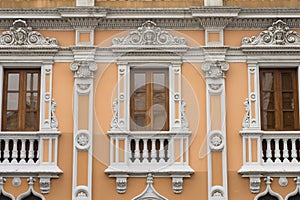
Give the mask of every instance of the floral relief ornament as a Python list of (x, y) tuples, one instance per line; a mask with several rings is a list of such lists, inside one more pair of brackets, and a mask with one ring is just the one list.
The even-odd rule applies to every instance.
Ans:
[(225, 78), (225, 72), (228, 71), (229, 67), (229, 65), (228, 63), (223, 61), (218, 61), (218, 60), (214, 62), (206, 62), (202, 65), (202, 69), (205, 73), (206, 71), (206, 78), (210, 78), (214, 79)]
[(70, 70), (71, 68), (71, 71), (75, 72), (74, 75), (74, 77), (83, 78), (88, 78), (93, 77), (93, 73), (97, 70), (97, 64), (95, 62), (82, 60), (80, 61), (74, 61), (71, 65)]
[(243, 38), (242, 43), (244, 45), (299, 45), (300, 43), (300, 35), (295, 31), (290, 30), (290, 29), (286, 24), (286, 23), (281, 20), (277, 20), (279, 21), (274, 22), (271, 27), (268, 28), (268, 30), (262, 32), (257, 36), (247, 37)]
[(12, 26), (9, 31), (7, 31), (3, 32), (0, 36), (0, 45), (6, 45), (4, 46), (11, 45), (15, 45), (19, 46), (24, 45), (36, 45), (57, 46), (58, 44), (57, 40), (54, 38), (43, 37), (40, 33), (36, 31), (32, 31), (32, 28), (28, 26), (26, 22), (20, 19), (19, 19), (15, 21), (14, 21)]

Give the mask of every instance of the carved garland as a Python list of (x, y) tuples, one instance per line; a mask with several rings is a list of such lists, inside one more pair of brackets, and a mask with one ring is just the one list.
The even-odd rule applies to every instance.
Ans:
[(290, 30), (290, 29), (286, 24), (286, 23), (281, 20), (277, 20), (279, 21), (274, 22), (271, 27), (268, 28), (268, 30), (262, 32), (256, 37), (257, 36), (247, 37), (243, 38), (242, 43), (244, 45), (299, 45), (300, 43), (300, 35), (295, 31)]
[(26, 22), (20, 19), (13, 22), (13, 26), (11, 27), (9, 31), (7, 31), (3, 32), (0, 36), (0, 45), (3, 46), (13, 46), (30, 45), (30, 46), (34, 45), (53, 46), (57, 46), (58, 44), (57, 40), (54, 38), (43, 37), (40, 33), (36, 31), (32, 31), (32, 28), (28, 26)]

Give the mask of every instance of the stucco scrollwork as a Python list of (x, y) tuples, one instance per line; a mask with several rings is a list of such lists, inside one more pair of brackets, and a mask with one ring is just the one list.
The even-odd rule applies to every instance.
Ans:
[(249, 128), (250, 126), (250, 107), (249, 100), (247, 97), (246, 100), (244, 102), (244, 106), (246, 113), (243, 119), (242, 123), (242, 127), (245, 128)]
[(173, 191), (175, 194), (179, 194), (182, 193), (183, 187), (183, 178), (181, 177), (173, 177), (172, 180)]
[(113, 116), (110, 124), (112, 129), (114, 129), (112, 130), (118, 129), (118, 99), (115, 99), (113, 102)]
[(127, 186), (127, 178), (125, 177), (117, 177), (116, 180), (116, 188), (118, 193), (122, 194), (126, 192)]
[(97, 64), (95, 62), (91, 61), (88, 61), (83, 60), (79, 61), (75, 61), (71, 64), (70, 68), (74, 73), (74, 77), (77, 78), (92, 78), (94, 73), (97, 69)]
[(48, 177), (44, 177), (42, 178), (41, 176), (40, 181), (40, 187), (41, 193), (46, 194), (50, 192), (50, 178)]
[(186, 42), (185, 38), (172, 36), (168, 31), (163, 30), (156, 25), (153, 21), (148, 20), (140, 27), (137, 30), (130, 32), (128, 36), (120, 38), (114, 38), (112, 41), (113, 45), (184, 45), (187, 43)]
[(290, 30), (286, 23), (281, 20), (277, 20), (279, 21), (274, 22), (271, 27), (270, 27), (266, 30), (262, 32), (257, 36), (247, 37), (243, 38), (242, 43), (244, 45), (299, 45), (300, 43), (300, 35), (295, 31)]
[(0, 36), (0, 45), (18, 45), (16, 46), (23, 45), (42, 45), (53, 46), (57, 46), (58, 44), (57, 40), (54, 38), (50, 38), (42, 36), (41, 33), (40, 33), (36, 31), (32, 31), (31, 27), (27, 25), (26, 21), (24, 21), (20, 19), (14, 21), (12, 26), (9, 31), (7, 31), (3, 32)]
[(58, 121), (55, 113), (56, 109), (56, 103), (54, 99), (52, 99), (51, 102), (51, 128), (55, 128), (54, 129), (58, 128)]
[(260, 184), (261, 182), (260, 177), (250, 177), (250, 191), (253, 193), (259, 193), (260, 189)]
[(214, 62), (206, 62), (202, 65), (202, 69), (206, 74), (206, 78), (210, 78), (214, 79), (225, 78), (225, 72), (228, 71), (229, 67), (229, 64), (227, 62), (223, 61), (216, 61)]
[(182, 99), (181, 102), (181, 126), (183, 130), (188, 130), (188, 126), (189, 126), (188, 120), (186, 116), (185, 111), (186, 104), (185, 100)]

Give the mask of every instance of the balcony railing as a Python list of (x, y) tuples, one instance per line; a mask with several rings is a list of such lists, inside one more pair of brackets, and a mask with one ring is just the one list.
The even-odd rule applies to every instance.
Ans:
[[(125, 171), (130, 174), (139, 173), (147, 173), (152, 171), (161, 172), (166, 172), (169, 170), (182, 170), (193, 171), (188, 165), (188, 149), (190, 132), (173, 133), (167, 132), (109, 132), (111, 141), (110, 150), (111, 155), (110, 166), (105, 172), (109, 173)], [(185, 165), (188, 168), (184, 168)]]
[(249, 175), (261, 173), (262, 174), (282, 172), (287, 176), (295, 172), (300, 172), (300, 131), (262, 131), (249, 130), (240, 132), (243, 137), (243, 165), (239, 172), (243, 174)]
[(0, 132), (0, 173), (3, 174), (18, 175), (18, 173), (49, 173), (53, 173), (56, 175), (62, 172), (57, 166), (58, 141), (58, 137), (60, 133), (56, 131), (51, 131), (49, 132)]

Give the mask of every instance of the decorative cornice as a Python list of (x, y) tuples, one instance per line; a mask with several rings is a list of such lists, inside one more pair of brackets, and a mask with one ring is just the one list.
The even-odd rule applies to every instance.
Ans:
[(57, 47), (58, 44), (56, 39), (54, 38), (43, 37), (40, 33), (36, 31), (32, 31), (32, 28), (28, 26), (26, 22), (22, 20), (18, 20), (14, 21), (13, 26), (9, 29), (11, 30), (3, 32), (0, 36), (0, 46), (26, 46), (53, 47)]
[(271, 27), (268, 28), (268, 30), (262, 32), (257, 36), (247, 37), (243, 38), (242, 42), (243, 46), (256, 45), (254, 46), (273, 45), (300, 45), (300, 35), (295, 31), (290, 30), (286, 23), (281, 20), (277, 20), (279, 21), (274, 22)]

